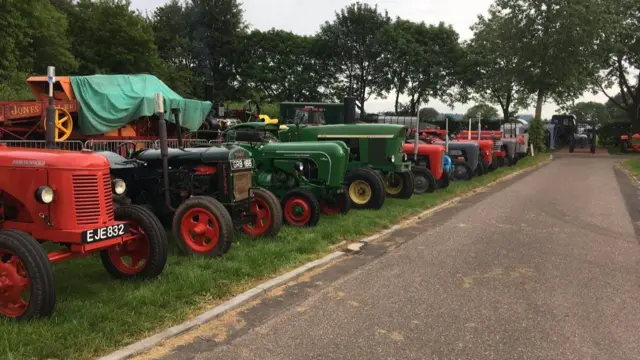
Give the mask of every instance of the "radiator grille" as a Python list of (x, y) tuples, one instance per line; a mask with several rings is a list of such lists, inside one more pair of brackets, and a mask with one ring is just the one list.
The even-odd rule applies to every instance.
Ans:
[[(87, 225), (100, 224), (102, 216), (106, 216), (108, 221), (114, 220), (114, 211), (110, 188), (110, 177), (108, 173), (103, 175), (100, 181), (98, 174), (78, 174), (72, 175), (73, 183), (74, 207), (77, 225)], [(102, 207), (103, 202), (106, 206), (103, 214)]]
[(501, 141), (494, 141), (493, 144), (493, 151), (500, 151), (502, 150), (503, 142)]
[(233, 177), (233, 188), (234, 200), (237, 201), (243, 200), (247, 198), (249, 194), (249, 190), (252, 185), (252, 172), (250, 171), (248, 172), (234, 173), (232, 179)]

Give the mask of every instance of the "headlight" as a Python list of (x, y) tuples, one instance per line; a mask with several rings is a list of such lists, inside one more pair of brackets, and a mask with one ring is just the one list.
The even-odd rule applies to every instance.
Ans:
[(396, 156), (392, 155), (390, 156), (389, 157), (389, 161), (393, 163), (395, 162), (395, 157)]
[(119, 179), (114, 179), (112, 182), (113, 192), (118, 195), (122, 195), (125, 192), (126, 188), (126, 184), (123, 180)]
[(296, 162), (296, 167), (298, 171), (303, 171), (304, 168), (304, 164), (301, 162)]
[(48, 186), (44, 185), (46, 186), (40, 186), (37, 190), (35, 196), (36, 194), (36, 200), (41, 203), (44, 204), (48, 204), (52, 202), (54, 198), (54, 192), (52, 188)]

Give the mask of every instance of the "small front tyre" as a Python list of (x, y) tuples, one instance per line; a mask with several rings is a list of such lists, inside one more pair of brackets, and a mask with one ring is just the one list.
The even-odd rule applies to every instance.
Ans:
[(100, 252), (101, 260), (107, 272), (115, 278), (126, 280), (131, 279), (148, 279), (158, 277), (164, 268), (167, 260), (168, 243), (167, 235), (158, 218), (146, 208), (136, 205), (128, 205), (115, 208), (115, 220), (129, 222), (130, 234), (134, 238), (121, 244), (115, 245)]
[(280, 203), (276, 196), (267, 190), (262, 188), (255, 188), (252, 190), (254, 196), (249, 206), (249, 210), (256, 218), (250, 223), (242, 226), (241, 230), (247, 234), (256, 237), (261, 236), (272, 237), (277, 235), (282, 227), (283, 219), (282, 211)]
[(229, 251), (234, 238), (233, 233), (234, 231), (232, 219), (228, 212), (220, 202), (213, 198), (205, 196), (195, 196), (188, 199), (179, 206), (174, 215), (172, 228), (174, 236), (181, 251), (188, 256), (202, 255), (208, 257), (220, 257)]
[(313, 193), (305, 189), (298, 188), (287, 192), (281, 201), (283, 213), (283, 220), (288, 224), (292, 226), (305, 227), (312, 227), (317, 225), (320, 217), (320, 205)]
[(320, 199), (320, 208), (322, 213), (326, 215), (347, 214), (350, 210), (352, 206), (351, 198), (348, 195), (348, 191), (346, 188), (345, 191), (341, 193), (336, 194), (334, 199), (332, 201), (324, 198)]
[(453, 173), (453, 177), (455, 180), (459, 180), (468, 181), (472, 179), (473, 175), (473, 171), (471, 167), (468, 163), (464, 162), (457, 162), (452, 165), (454, 166)]
[(410, 170), (405, 172), (401, 172), (389, 173), (385, 175), (385, 187), (387, 195), (388, 195), (394, 198), (407, 199), (413, 195), (415, 187), (415, 181), (413, 173)]
[(52, 316), (55, 308), (56, 298), (55, 279), (52, 267), (45, 252), (37, 241), (29, 235), (23, 232), (15, 230), (1, 230), (0, 235), (0, 316), (15, 320), (23, 321)]
[(413, 172), (415, 186), (414, 187), (414, 193), (417, 194), (431, 193), (435, 191), (437, 187), (437, 182), (434, 175), (430, 170), (425, 167), (420, 166), (418, 167), (412, 167), (411, 171)]

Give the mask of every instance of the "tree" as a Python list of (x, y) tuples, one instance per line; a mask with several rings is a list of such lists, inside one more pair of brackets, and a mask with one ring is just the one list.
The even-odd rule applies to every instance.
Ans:
[(496, 119), (499, 113), (497, 109), (491, 105), (482, 103), (483, 104), (478, 104), (468, 109), (465, 115), (465, 119), (477, 119), (479, 114), (483, 120), (489, 120)]
[(332, 76), (329, 88), (332, 98), (341, 98), (347, 95), (355, 96), (358, 110), (364, 112), (365, 104), (372, 94), (381, 95), (387, 91), (388, 87), (385, 82), (385, 77), (389, 70), (389, 59), (384, 50), (384, 37), (383, 29), (391, 24), (391, 20), (386, 12), (380, 13), (377, 8), (364, 3), (356, 2), (341, 10), (332, 22), (325, 22), (318, 35), (321, 46), (325, 51), (325, 57), (328, 62), (329, 70), (328, 76)]
[(428, 107), (420, 109), (418, 116), (419, 116), (419, 121), (422, 123), (432, 123), (438, 120), (439, 115), (440, 115), (438, 111), (435, 109), (431, 107)]
[(190, 0), (193, 11), (191, 15), (193, 36), (193, 43), (197, 45), (194, 51), (197, 60), (199, 72), (199, 80), (202, 84), (206, 79), (214, 82), (214, 97), (221, 100), (241, 98), (245, 95), (238, 91), (238, 65), (240, 61), (237, 55), (240, 48), (240, 35), (247, 29), (243, 17), (243, 12), (237, 0)]
[(550, 98), (561, 104), (576, 98), (589, 88), (597, 73), (601, 58), (599, 46), (604, 40), (604, 29), (609, 26), (604, 6), (607, 1), (597, 0), (497, 0), (491, 9), (514, 25), (520, 44), (518, 53), (522, 60), (521, 70), (518, 74), (519, 80), (529, 92), (536, 92), (536, 108), (535, 119), (541, 119), (542, 105)]
[(571, 107), (570, 112), (576, 116), (577, 121), (585, 123), (594, 124), (599, 124), (601, 125), (608, 122), (611, 118), (609, 113), (605, 105), (601, 103), (595, 102), (580, 102)]
[[(611, 6), (609, 14), (610, 20), (607, 25), (607, 39), (601, 43), (606, 59), (603, 63), (604, 73), (600, 76), (597, 87), (608, 97), (609, 103), (625, 113), (627, 118), (631, 123), (636, 132), (640, 127), (640, 2), (633, 0), (617, 0), (608, 2)], [(615, 87), (618, 91), (617, 96), (612, 96), (604, 89)]]
[(467, 80), (476, 95), (477, 100), (498, 104), (502, 111), (503, 120), (508, 121), (511, 116), (521, 108), (525, 107), (529, 99), (529, 93), (518, 76), (523, 72), (523, 63), (521, 58), (519, 37), (525, 36), (520, 32), (526, 29), (521, 28), (511, 18), (502, 16), (496, 7), (489, 10), (489, 17), (479, 16), (477, 23), (473, 24), (474, 37), (466, 47), (468, 59), (466, 71), (472, 75), (467, 75)]
[(385, 32), (385, 50), (389, 55), (390, 62), (387, 80), (387, 88), (395, 90), (396, 96), (396, 112), (398, 112), (400, 95), (406, 93), (409, 97), (409, 110), (411, 114), (415, 115), (421, 103), (428, 102), (429, 98), (438, 98), (446, 102), (450, 102), (452, 95), (450, 90), (456, 84), (455, 71), (462, 55), (462, 50), (458, 42), (459, 35), (452, 27), (441, 23), (437, 26), (397, 19)]
[(321, 68), (316, 60), (316, 37), (302, 36), (282, 30), (273, 29), (266, 32), (255, 30), (248, 34), (243, 36), (242, 43), (240, 73), (241, 81), (245, 86), (259, 90), (262, 94), (263, 101), (275, 102), (286, 101), (320, 101), (323, 96), (319, 90), (324, 84), (324, 78)]
[(48, 65), (56, 66), (58, 73), (68, 73), (74, 70), (78, 65), (70, 51), (71, 45), (66, 35), (68, 20), (47, 0), (6, 0), (0, 2), (0, 36), (2, 40), (0, 44), (0, 79), (6, 80), (12, 77), (16, 72), (45, 74)]
[(73, 53), (79, 62), (78, 73), (83, 74), (110, 73), (110, 74), (147, 73), (155, 72), (159, 60), (152, 27), (144, 18), (130, 9), (130, 2), (126, 0), (80, 0), (70, 6), (62, 1), (57, 0), (72, 25), (67, 32), (72, 44)]

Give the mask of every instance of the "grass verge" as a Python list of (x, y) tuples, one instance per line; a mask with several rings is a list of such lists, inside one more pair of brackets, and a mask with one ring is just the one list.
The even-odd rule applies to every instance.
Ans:
[(640, 158), (633, 158), (631, 159), (625, 160), (621, 165), (628, 170), (629, 170), (630, 173), (636, 177), (640, 177)]
[(348, 215), (324, 216), (315, 229), (284, 228), (276, 239), (253, 240), (244, 236), (237, 236), (229, 253), (223, 258), (215, 260), (187, 258), (179, 255), (176, 247), (172, 245), (167, 267), (159, 279), (154, 281), (125, 283), (111, 279), (103, 269), (96, 256), (71, 261), (55, 265), (58, 300), (56, 312), (51, 319), (25, 323), (16, 323), (0, 319), (0, 359), (81, 359), (94, 357), (124, 346), (164, 328), (180, 323), (190, 316), (244, 290), (256, 282), (271, 277), (329, 253), (329, 245), (358, 239), (389, 227), (410, 216), (519, 170), (540, 163), (548, 158), (548, 153), (522, 159), (517, 166), (501, 169), (468, 182), (453, 182), (449, 188), (406, 200), (388, 199), (381, 210), (351, 211)]

